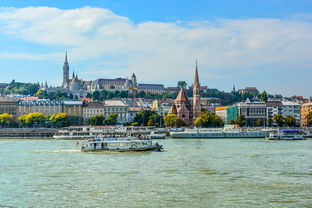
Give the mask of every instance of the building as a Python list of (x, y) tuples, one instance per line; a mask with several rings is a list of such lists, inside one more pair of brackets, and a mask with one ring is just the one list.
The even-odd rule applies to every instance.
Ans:
[(300, 126), (301, 120), (301, 105), (297, 103), (288, 101), (282, 101), (283, 106), (282, 109), (282, 115), (285, 119), (287, 116), (291, 116), (295, 118), (296, 120), (296, 126)]
[(121, 124), (129, 122), (128, 110), (129, 106), (126, 103), (121, 100), (105, 100), (104, 103), (104, 114), (105, 118), (108, 118), (110, 114), (114, 114), (113, 113), (117, 114), (117, 123)]
[(132, 123), (137, 113), (145, 109), (141, 107), (129, 107), (128, 110), (128, 121), (126, 122), (131, 123)]
[(175, 93), (180, 91), (180, 87), (168, 87), (164, 90), (166, 90), (166, 92)]
[(266, 102), (267, 110), (267, 122), (269, 118), (273, 120), (274, 116), (278, 114), (282, 115), (283, 113), (283, 103), (281, 101), (277, 100), (270, 100)]
[(215, 114), (219, 116), (220, 118), (221, 119), (225, 122), (223, 123), (226, 123), (227, 117), (227, 110), (228, 106), (222, 106), (220, 107), (216, 107), (215, 110)]
[(68, 93), (79, 98), (84, 97), (87, 95), (87, 87), (86, 82), (81, 79), (78, 78), (78, 75), (73, 72), (71, 80), (69, 77), (69, 66), (67, 57), (67, 53), (66, 51), (65, 57), (65, 61), (63, 67), (63, 80), (62, 87), (54, 88), (49, 89), (48, 86), (45, 87), (47, 92), (52, 92), (56, 91), (57, 92), (59, 91)]
[(238, 93), (242, 94), (240, 93), (246, 93), (256, 95), (260, 94), (259, 93), (259, 92), (256, 87), (245, 87), (245, 89), (240, 89), (239, 88)]
[(227, 107), (226, 112), (226, 124), (232, 124), (232, 121), (237, 121), (238, 119), (238, 107), (236, 106), (229, 106), (231, 107)]
[(308, 125), (307, 119), (307, 115), (311, 112), (312, 112), (312, 102), (304, 104), (301, 107), (301, 126), (303, 127), (307, 127)]
[(174, 114), (176, 115), (183, 120), (184, 120), (187, 125), (192, 125), (196, 118), (200, 116), (201, 110), (200, 90), (200, 86), (198, 72), (197, 62), (196, 61), (195, 77), (194, 81), (193, 96), (193, 102), (190, 102), (190, 101), (186, 94), (185, 89), (181, 88), (181, 89), (174, 103), (171, 107), (168, 113), (170, 114)]
[(165, 92), (165, 89), (163, 84), (138, 84), (138, 91), (142, 91), (146, 93), (157, 94), (161, 94)]
[(6, 113), (11, 114), (15, 117), (16, 117), (17, 113), (17, 108), (18, 98), (2, 97), (0, 97), (0, 114)]
[(173, 100), (169, 99), (165, 100), (154, 100), (152, 104), (152, 108), (157, 114), (162, 116), (165, 117), (168, 113), (173, 103)]
[(88, 124), (91, 117), (95, 116), (96, 115), (103, 115), (104, 117), (104, 103), (102, 102), (85, 102), (83, 106), (83, 122), (84, 124)]
[(63, 103), (62, 101), (58, 101), (46, 99), (40, 99), (36, 100), (21, 100), (18, 102), (18, 106), (17, 115), (19, 117), (23, 115), (27, 115), (27, 114), (36, 112), (41, 113), (42, 113), (47, 116), (51, 116), (52, 114), (56, 114), (62, 112), (63, 112)]
[(42, 113), (47, 116), (51, 116), (53, 114), (62, 113), (66, 113), (70, 116), (77, 116), (82, 117), (83, 113), (82, 109), (83, 101), (58, 101), (46, 99), (41, 99), (37, 100), (22, 100), (18, 101), (17, 106), (17, 117), (31, 113), (37, 112)]
[(238, 110), (238, 115), (244, 115), (247, 122), (247, 126), (257, 126), (257, 120), (261, 119), (262, 120), (264, 125), (266, 125), (267, 113), (266, 104), (267, 103), (258, 101), (252, 102), (251, 103), (248, 99), (246, 102), (240, 103), (237, 104)]

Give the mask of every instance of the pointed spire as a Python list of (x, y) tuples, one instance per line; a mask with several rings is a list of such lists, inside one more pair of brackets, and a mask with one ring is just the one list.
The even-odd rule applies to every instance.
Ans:
[(65, 63), (68, 63), (67, 56), (67, 51), (66, 49), (65, 58)]
[(73, 69), (72, 79), (73, 78), (74, 80), (75, 76), (74, 70)]
[(194, 86), (199, 86), (199, 79), (198, 72), (197, 59), (196, 60), (196, 68), (195, 73)]

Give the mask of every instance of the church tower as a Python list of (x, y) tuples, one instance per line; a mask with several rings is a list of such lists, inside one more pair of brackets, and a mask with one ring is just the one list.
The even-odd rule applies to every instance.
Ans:
[(194, 81), (193, 92), (193, 122), (200, 116), (201, 110), (200, 93), (200, 86), (198, 73), (197, 60), (196, 62), (195, 77)]
[(65, 56), (65, 61), (63, 67), (63, 88), (68, 88), (69, 86), (69, 67), (67, 59), (67, 50)]

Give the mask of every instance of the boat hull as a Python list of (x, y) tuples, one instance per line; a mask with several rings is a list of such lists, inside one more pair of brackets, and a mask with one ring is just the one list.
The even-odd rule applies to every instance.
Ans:
[(266, 132), (257, 133), (249, 134), (231, 133), (231, 134), (224, 133), (216, 134), (194, 133), (176, 133), (176, 132), (171, 134), (171, 137), (174, 138), (190, 139), (194, 138), (199, 139), (213, 139), (232, 138), (264, 138), (268, 136), (268, 133)]
[(130, 152), (147, 151), (162, 151), (163, 148), (161, 144), (160, 146), (145, 147), (137, 148), (121, 149), (81, 149), (82, 152)]
[(303, 137), (291, 138), (279, 138), (281, 137), (278, 138), (266, 137), (266, 140), (281, 140), (288, 141), (301, 140), (305, 140), (307, 139)]

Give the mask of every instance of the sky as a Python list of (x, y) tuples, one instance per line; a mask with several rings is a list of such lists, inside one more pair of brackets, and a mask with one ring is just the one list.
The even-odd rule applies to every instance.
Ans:
[(184, 0), (77, 0), (73, 1), (45, 0), (0, 0), (0, 82), (8, 83), (14, 79), (21, 82), (43, 82), (47, 81), (49, 85), (60, 86), (62, 81), (62, 69), (65, 54), (67, 50), (70, 69), (70, 74), (74, 71), (84, 80), (92, 80), (102, 78), (130, 77), (132, 73), (136, 74), (139, 83), (160, 83), (166, 86), (176, 86), (178, 81), (185, 80), (190, 86), (194, 79), (195, 63), (197, 59), (201, 85), (230, 92), (235, 84), (236, 89), (255, 86), (261, 91), (265, 90), (272, 94), (312, 96), (312, 0)]

